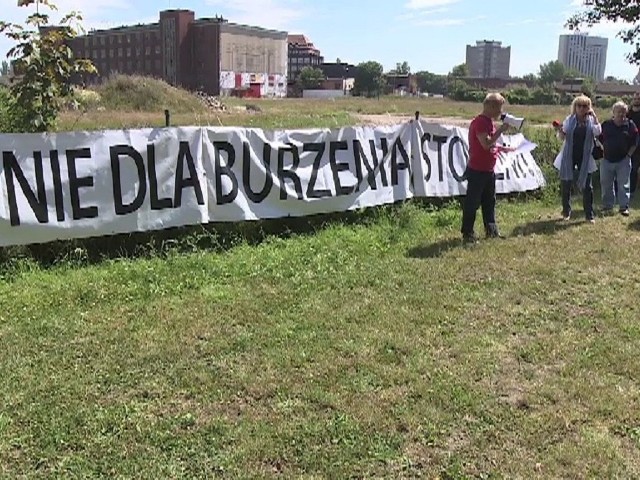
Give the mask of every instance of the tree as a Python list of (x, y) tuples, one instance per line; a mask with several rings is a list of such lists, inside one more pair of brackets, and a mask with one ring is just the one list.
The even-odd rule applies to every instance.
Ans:
[(564, 65), (559, 61), (551, 61), (540, 65), (539, 75), (538, 75), (540, 84), (544, 86), (545, 85), (550, 85), (556, 82), (560, 82), (565, 78), (566, 74), (566, 69)]
[(6, 76), (9, 75), (9, 63), (5, 60), (3, 60), (2, 63), (1, 70), (1, 74), (2, 76)]
[(411, 69), (407, 61), (402, 61), (404, 62), (398, 63), (396, 64), (396, 68), (389, 73), (400, 75), (407, 75), (411, 73)]
[(446, 76), (426, 71), (420, 71), (415, 74), (417, 78), (418, 88), (421, 92), (427, 92), (433, 94), (439, 94), (444, 95), (447, 91), (447, 80)]
[[(58, 115), (65, 103), (72, 99), (74, 92), (72, 82), (74, 77), (97, 72), (91, 61), (75, 59), (69, 44), (82, 30), (81, 23), (82, 17), (75, 11), (63, 16), (58, 27), (49, 26), (49, 15), (38, 11), (28, 16), (25, 22), (25, 26), (12, 23), (0, 22), (0, 31), (11, 40), (17, 43), (8, 53), (8, 59), (14, 59), (14, 71), (21, 77), (11, 85), (8, 111), (12, 124), (12, 129), (22, 132), (45, 132), (54, 126)], [(52, 0), (40, 0), (40, 4), (52, 10), (58, 10)], [(28, 7), (34, 0), (23, 0), (19, 5)]]
[(602, 22), (621, 22), (629, 25), (629, 28), (620, 30), (617, 35), (624, 42), (632, 45), (634, 51), (628, 54), (627, 58), (631, 63), (640, 64), (640, 6), (637, 1), (625, 0), (584, 0), (585, 9), (569, 18), (566, 23), (567, 27), (572, 30), (579, 30), (581, 26), (585, 25), (589, 27)]
[(457, 78), (461, 78), (468, 77), (469, 75), (469, 69), (466, 63), (464, 63), (453, 67), (450, 73), (449, 74), (450, 77)]
[(320, 69), (312, 67), (304, 67), (300, 72), (297, 82), (302, 89), (314, 89), (319, 87), (325, 78), (323, 71)]
[(383, 73), (383, 66), (379, 63), (375, 61), (368, 61), (359, 64), (355, 75), (354, 94), (359, 95), (365, 95), (370, 97), (379, 95), (383, 89), (385, 84)]
[(628, 85), (629, 83), (627, 80), (618, 78), (614, 76), (608, 76), (605, 78), (605, 82), (615, 83), (619, 84)]

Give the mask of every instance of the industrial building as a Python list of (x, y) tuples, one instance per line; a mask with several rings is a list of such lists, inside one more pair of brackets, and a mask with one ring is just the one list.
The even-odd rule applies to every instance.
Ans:
[(202, 91), (212, 95), (231, 94), (254, 96), (279, 97), (286, 96), (287, 84), (288, 51), (287, 32), (230, 23), (221, 17), (196, 19), (193, 11), (180, 9), (160, 11), (158, 23), (125, 26), (102, 30), (95, 30), (74, 39), (71, 47), (76, 57), (90, 59), (98, 68), (98, 76), (85, 81), (97, 81), (114, 73), (137, 74), (160, 78), (175, 86)]

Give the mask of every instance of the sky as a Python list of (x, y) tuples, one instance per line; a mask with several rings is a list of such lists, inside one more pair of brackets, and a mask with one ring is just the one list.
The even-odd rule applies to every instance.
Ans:
[[(496, 40), (511, 48), (511, 76), (518, 76), (537, 72), (540, 64), (557, 59), (559, 34), (568, 33), (563, 26), (567, 18), (580, 9), (583, 2), (579, 0), (539, 0), (535, 1), (507, 0), (351, 0), (54, 0), (61, 12), (82, 11), (85, 28), (107, 28), (125, 24), (153, 22), (158, 20), (158, 11), (167, 8), (182, 8), (194, 10), (197, 18), (221, 15), (229, 21), (304, 34), (320, 49), (327, 63), (339, 59), (355, 64), (370, 60), (378, 60), (388, 71), (399, 62), (407, 61), (413, 72), (424, 70), (444, 74), (454, 66), (465, 62), (465, 46), (480, 40)], [(624, 25), (609, 23), (599, 25), (587, 31), (591, 34), (609, 38), (606, 74), (632, 81), (640, 67), (629, 64), (625, 57), (631, 48), (615, 36)], [(17, 0), (1, 0), (5, 5), (2, 16), (5, 21), (22, 22), (32, 7), (17, 7)], [(4, 56), (12, 45), (4, 36), (0, 41), (0, 55)]]

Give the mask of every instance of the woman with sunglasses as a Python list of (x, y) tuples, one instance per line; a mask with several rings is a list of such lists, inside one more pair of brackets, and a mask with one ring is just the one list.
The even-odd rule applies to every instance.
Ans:
[(595, 215), (593, 203), (594, 199), (592, 179), (592, 173), (597, 171), (597, 166), (592, 154), (595, 139), (602, 133), (602, 128), (592, 107), (591, 99), (585, 95), (580, 95), (573, 100), (570, 114), (561, 125), (556, 126), (559, 138), (563, 141), (563, 146), (554, 163), (560, 174), (562, 205), (562, 216), (564, 220), (570, 220), (572, 211), (571, 206), (571, 196), (572, 186), (575, 181), (579, 190), (582, 192), (584, 213), (587, 221), (595, 223)]

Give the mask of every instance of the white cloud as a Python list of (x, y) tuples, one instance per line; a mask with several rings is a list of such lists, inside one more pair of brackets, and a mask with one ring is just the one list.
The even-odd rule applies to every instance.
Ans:
[(441, 13), (445, 13), (451, 9), (444, 7), (440, 7), (442, 8), (437, 8), (419, 11), (415, 12), (415, 11), (408, 12), (397, 16), (396, 19), (398, 21), (402, 21), (415, 20), (418, 18), (423, 18), (428, 16), (437, 14)]
[(427, 9), (435, 7), (439, 7), (453, 4), (458, 2), (460, 0), (409, 0), (405, 5), (405, 7), (414, 10), (418, 10)]
[(432, 19), (420, 20), (414, 23), (414, 25), (421, 26), (431, 26), (435, 27), (442, 26), (453, 26), (462, 25), (466, 23), (466, 19), (454, 18), (445, 18), (441, 19)]
[(298, 0), (236, 0), (232, 1), (224, 0), (206, 0), (208, 5), (222, 7), (231, 13), (227, 14), (229, 22), (263, 26), (267, 28), (285, 29), (294, 25), (295, 21), (307, 15), (308, 12), (299, 4)]

